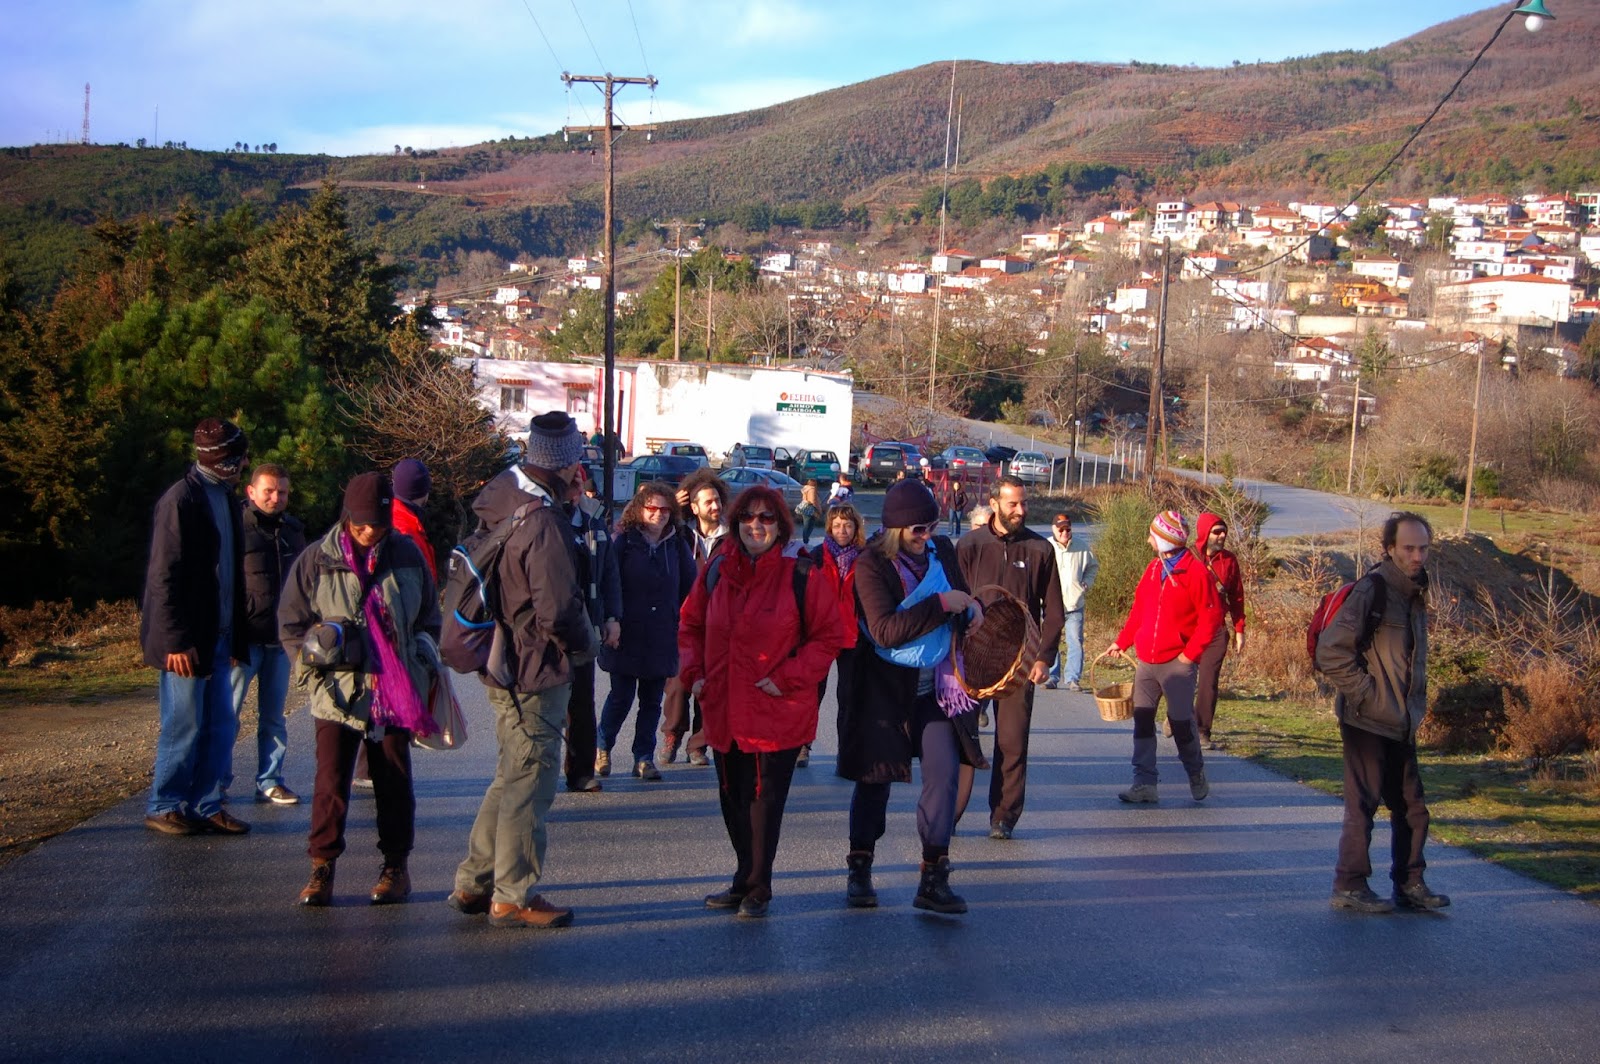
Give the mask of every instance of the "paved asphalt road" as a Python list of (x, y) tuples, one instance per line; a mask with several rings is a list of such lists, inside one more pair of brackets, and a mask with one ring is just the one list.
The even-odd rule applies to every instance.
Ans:
[[(1600, 1040), (1600, 909), (1438, 844), (1430, 847), (1430, 881), (1456, 900), (1443, 914), (1367, 917), (1332, 911), (1326, 902), (1340, 814), (1338, 803), (1232, 757), (1212, 756), (1213, 797), (1193, 804), (1169, 744), (1164, 744), (1160, 807), (1122, 807), (1113, 796), (1129, 777), (1130, 725), (1101, 723), (1087, 695), (1039, 692), (1028, 806), (1013, 842), (987, 840), (981, 798), (953, 844), (954, 884), (972, 904), (965, 918), (933, 917), (911, 909), (917, 852), (912, 787), (897, 787), (877, 877), (883, 908), (856, 912), (842, 906), (847, 784), (833, 776), (832, 729), (791, 793), (770, 918), (755, 922), (704, 910), (700, 897), (723, 886), (732, 868), (709, 769), (668, 766), (660, 784), (613, 776), (600, 796), (559, 795), (550, 831), (547, 894), (578, 911), (576, 925), (556, 932), (499, 931), (442, 904), (494, 755), (486, 703), (472, 681), (461, 683), (475, 735), (462, 752), (417, 754), (419, 817), (412, 904), (375, 909), (363, 903), (378, 868), (370, 799), (356, 799), (334, 908), (307, 912), (292, 903), (305, 878), (308, 807), (234, 806), (256, 828), (248, 838), (168, 838), (141, 828), (142, 796), (123, 803), (0, 870), (0, 1060), (293, 1061), (309, 1060), (816, 1061), (1594, 1061)], [(290, 786), (311, 793), (310, 720), (291, 718)], [(237, 771), (247, 781), (253, 755), (240, 743)], [(1387, 827), (1380, 827), (1373, 852), (1387, 852)]]

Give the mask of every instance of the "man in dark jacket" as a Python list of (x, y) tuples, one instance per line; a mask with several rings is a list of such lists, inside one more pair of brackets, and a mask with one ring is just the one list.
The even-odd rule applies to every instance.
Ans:
[(458, 867), (449, 903), (462, 913), (487, 913), (495, 926), (549, 928), (571, 923), (573, 911), (548, 904), (534, 889), (542, 876), (546, 843), (545, 820), (555, 794), (561, 736), (571, 695), (574, 657), (594, 657), (595, 634), (578, 574), (578, 562), (567, 496), (582, 459), (583, 439), (574, 421), (566, 413), (555, 411), (533, 418), (523, 461), (487, 483), (473, 506), (484, 527), (492, 530), (505, 520), (520, 520), (508, 539), (500, 563), (500, 615), (509, 624), (515, 676), (506, 688), (485, 677), (489, 701), (497, 717), (498, 765), (470, 833), (467, 856)]
[[(1425, 884), (1423, 851), (1430, 823), (1418, 766), (1415, 734), (1426, 712), (1427, 624), (1426, 569), (1433, 531), (1424, 517), (1410, 512), (1391, 514), (1382, 529), (1383, 562), (1355, 584), (1317, 644), (1316, 664), (1337, 690), (1335, 712), (1340, 724), (1344, 758), (1344, 816), (1331, 901), (1332, 907), (1372, 913), (1391, 912), (1396, 905), (1429, 911), (1450, 905), (1448, 896), (1435, 893)], [(1374, 817), (1380, 800), (1391, 811), (1393, 900), (1376, 895), (1367, 884), (1371, 873), (1370, 844)]]
[(167, 490), (156, 504), (141, 623), (141, 642), (145, 663), (160, 670), (159, 697), (161, 720), (151, 794), (144, 823), (149, 829), (172, 835), (247, 833), (250, 827), (222, 809), (224, 781), (229, 769), (237, 727), (229, 681), (229, 660), (243, 660), (248, 653), (240, 546), (243, 538), (241, 514), (233, 492), (248, 456), (247, 440), (237, 425), (209, 417), (194, 432), (195, 462), (183, 479)]
[[(604, 504), (584, 492), (587, 476), (582, 465), (569, 488), (570, 517), (579, 579), (592, 627), (598, 634), (597, 646), (617, 647), (620, 636), (622, 608), (620, 578), (614, 544), (605, 520)], [(570, 657), (573, 669), (572, 693), (568, 705), (564, 773), (567, 790), (580, 793), (600, 792), (603, 784), (596, 778), (597, 756), (596, 659), (591, 655), (575, 654)]]
[[(289, 677), (289, 662), (279, 642), (277, 612), (281, 591), (295, 560), (306, 545), (303, 523), (286, 513), (290, 495), (290, 478), (282, 466), (265, 462), (254, 467), (242, 513), (243, 573), (248, 654), (232, 667), (231, 684), (235, 720), (241, 714), (252, 678), (257, 681), (257, 734), (258, 768), (255, 784), (256, 800), (282, 805), (298, 804), (300, 798), (282, 782), (288, 732), (284, 713)], [(232, 780), (231, 765), (224, 788)]]
[(991, 491), (992, 515), (988, 523), (961, 536), (956, 550), (964, 582), (975, 593), (985, 585), (998, 584), (1020, 599), (1040, 628), (1040, 645), (1033, 650), (1052, 649), (1050, 655), (1027, 662), (1028, 682), (995, 702), (995, 729), (990, 790), (990, 838), (1010, 839), (1024, 807), (1028, 745), (1035, 686), (1047, 680), (1053, 649), (1058, 645), (1064, 624), (1064, 612), (1054, 550), (1049, 541), (1026, 527), (1027, 506), (1025, 485), (1008, 474), (997, 479)]

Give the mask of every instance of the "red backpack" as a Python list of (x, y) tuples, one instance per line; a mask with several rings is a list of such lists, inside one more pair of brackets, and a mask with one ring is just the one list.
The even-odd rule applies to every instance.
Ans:
[(1316, 654), (1319, 638), (1323, 631), (1330, 626), (1359, 580), (1372, 580), (1374, 588), (1372, 600), (1357, 649), (1364, 653), (1368, 647), (1386, 609), (1387, 587), (1382, 577), (1373, 571), (1323, 596), (1312, 616), (1306, 632), (1306, 642), (1307, 652), (1314, 672), (1320, 671), (1316, 659)]

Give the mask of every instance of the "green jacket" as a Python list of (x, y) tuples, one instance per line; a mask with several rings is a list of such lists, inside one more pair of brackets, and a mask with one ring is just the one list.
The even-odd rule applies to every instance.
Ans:
[[(300, 652), (307, 631), (320, 620), (363, 618), (359, 576), (347, 566), (339, 544), (341, 525), (337, 525), (320, 540), (301, 553), (284, 588), (278, 610), (279, 637), (291, 663), (291, 681), (310, 695), (312, 716), (364, 731), (369, 727), (371, 695), (369, 673), (359, 671), (314, 669), (300, 663)], [(437, 641), (442, 626), (436, 589), (421, 552), (409, 538), (391, 533), (379, 542), (375, 588), (397, 629), (397, 652), (408, 665), (413, 685), (426, 703), (431, 665), (418, 644), (418, 635), (425, 632)], [(374, 651), (367, 649), (367, 661), (373, 661)]]

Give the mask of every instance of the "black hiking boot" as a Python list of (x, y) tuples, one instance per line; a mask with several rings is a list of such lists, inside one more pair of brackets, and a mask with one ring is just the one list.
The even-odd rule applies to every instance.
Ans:
[(961, 914), (967, 912), (967, 903), (950, 889), (948, 879), (951, 868), (948, 857), (941, 857), (935, 862), (922, 862), (919, 887), (913, 902), (915, 908), (946, 914)]
[(847, 863), (849, 870), (847, 884), (847, 904), (851, 907), (877, 907), (878, 900), (871, 878), (874, 855), (871, 851), (851, 851), (847, 856)]

